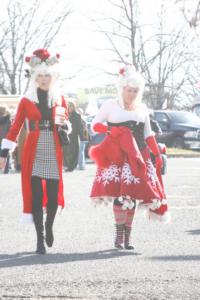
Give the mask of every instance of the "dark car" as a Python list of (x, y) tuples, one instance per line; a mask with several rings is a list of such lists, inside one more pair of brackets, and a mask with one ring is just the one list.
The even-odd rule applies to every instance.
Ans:
[(158, 142), (165, 143), (167, 146), (172, 147), (181, 148), (200, 149), (200, 118), (194, 114), (190, 112), (184, 111), (172, 111), (168, 110), (164, 111), (160, 110), (158, 111), (154, 111), (154, 117), (161, 127), (162, 133), (157, 135)]

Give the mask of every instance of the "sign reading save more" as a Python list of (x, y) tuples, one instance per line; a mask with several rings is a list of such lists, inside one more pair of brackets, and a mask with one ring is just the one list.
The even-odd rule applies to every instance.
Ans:
[(18, 104), (21, 97), (20, 95), (0, 95), (0, 106), (6, 106), (11, 109), (14, 108), (16, 108)]

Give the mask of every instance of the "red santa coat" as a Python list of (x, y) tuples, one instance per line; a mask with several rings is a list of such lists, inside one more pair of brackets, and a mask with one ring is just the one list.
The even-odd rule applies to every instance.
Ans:
[[(28, 132), (27, 136), (25, 140), (22, 152), (22, 161), (21, 182), (22, 186), (23, 206), (23, 214), (24, 218), (21, 219), (26, 222), (32, 220), (32, 203), (31, 180), (32, 170), (40, 131), (36, 125), (36, 130)], [(6, 137), (6, 142), (15, 142), (18, 135), (23, 125), (25, 120), (32, 121), (36, 121), (36, 123), (42, 119), (41, 113), (35, 103), (24, 97), (20, 101), (15, 119)], [(62, 148), (60, 144), (58, 135), (55, 124), (54, 126), (53, 132), (55, 141), (56, 149), (56, 155), (59, 173), (60, 178), (59, 183), (58, 201), (58, 205), (64, 208), (63, 182), (62, 175), (62, 163), (63, 159), (62, 154)], [(47, 203), (47, 198), (45, 180), (43, 183), (43, 207), (45, 207)], [(67, 106), (63, 97), (61, 106), (66, 107), (66, 120), (68, 119)], [(55, 103), (52, 111), (53, 117), (53, 121), (55, 118), (55, 108), (59, 104)], [(6, 148), (6, 144), (5, 142), (4, 148)]]

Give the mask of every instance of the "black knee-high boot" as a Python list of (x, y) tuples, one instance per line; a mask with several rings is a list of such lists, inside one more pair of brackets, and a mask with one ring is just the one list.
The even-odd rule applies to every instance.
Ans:
[(46, 243), (48, 247), (52, 247), (54, 240), (53, 229), (53, 225), (55, 217), (57, 211), (57, 207), (56, 209), (53, 209), (47, 208), (47, 215), (45, 224), (46, 236)]
[(115, 248), (122, 249), (123, 249), (123, 246), (122, 245), (124, 241), (124, 224), (115, 224), (115, 231), (116, 229), (115, 236)]
[(134, 246), (130, 245), (130, 240), (131, 230), (132, 228), (128, 226), (124, 225), (125, 235), (124, 245), (125, 249), (129, 250), (133, 250), (134, 248)]
[(43, 216), (43, 211), (35, 211), (37, 212), (33, 212), (33, 217), (36, 231), (37, 235), (37, 246), (36, 253), (39, 254), (46, 254), (46, 250), (44, 244), (44, 233)]

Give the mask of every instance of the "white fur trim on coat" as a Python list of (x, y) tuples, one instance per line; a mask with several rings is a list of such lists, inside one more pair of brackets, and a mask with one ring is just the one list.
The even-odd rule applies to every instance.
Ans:
[(2, 139), (1, 148), (2, 149), (8, 149), (12, 151), (14, 151), (15, 147), (16, 149), (17, 144), (14, 142), (8, 139)]
[(72, 126), (70, 121), (68, 120), (66, 120), (65, 123), (67, 126), (68, 127), (67, 132), (69, 135), (72, 131)]
[(59, 205), (57, 210), (57, 214), (60, 215), (62, 215), (64, 213), (65, 209), (66, 208)]
[(33, 224), (34, 223), (33, 219), (33, 215), (30, 213), (23, 213), (20, 219), (20, 222), (23, 224)]

